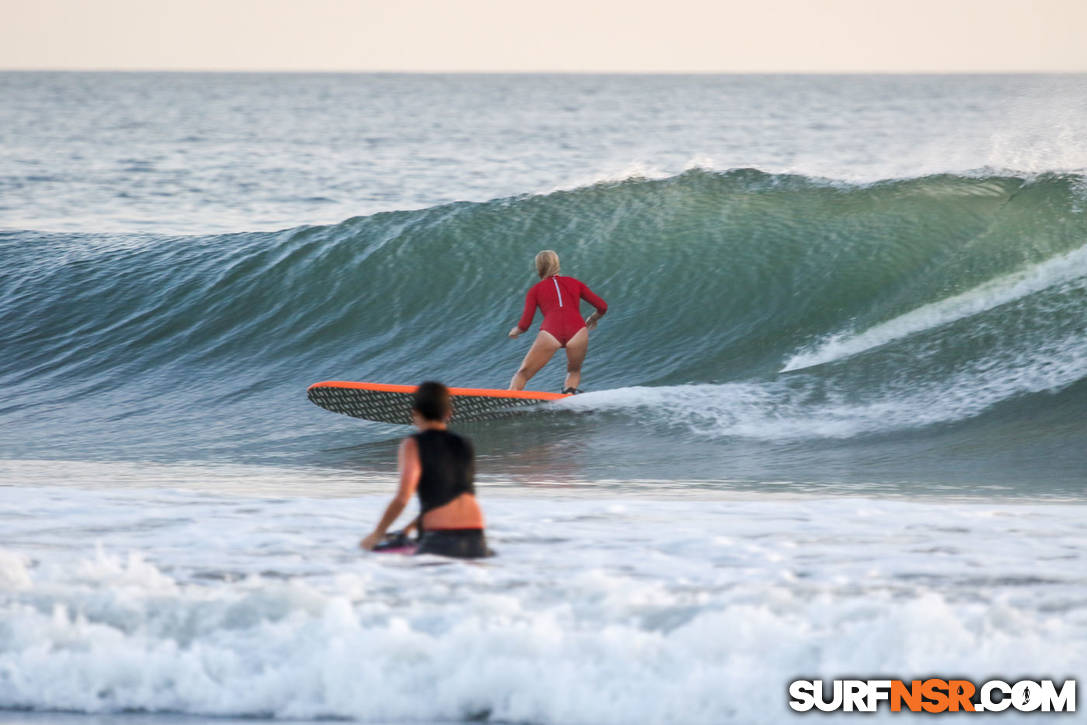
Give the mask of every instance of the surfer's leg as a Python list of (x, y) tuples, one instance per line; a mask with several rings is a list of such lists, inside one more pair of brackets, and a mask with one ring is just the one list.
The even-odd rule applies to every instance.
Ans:
[(589, 336), (588, 329), (583, 327), (566, 344), (567, 364), (567, 374), (564, 385), (564, 390), (571, 388), (575, 389), (579, 386), (581, 377), (581, 368), (586, 356)]
[(559, 342), (551, 333), (541, 330), (529, 351), (526, 355), (519, 369), (511, 381), (509, 390), (523, 390), (528, 381), (546, 364), (561, 346)]

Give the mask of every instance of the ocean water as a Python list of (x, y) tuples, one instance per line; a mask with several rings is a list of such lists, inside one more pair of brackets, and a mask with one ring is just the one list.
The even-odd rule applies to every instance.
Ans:
[[(58, 724), (341, 719), (371, 722), (696, 723), (792, 722), (785, 687), (793, 678), (867, 676), (1084, 677), (1087, 660), (1087, 76), (492, 76), (0, 73), (0, 563), (0, 722)], [(407, 430), (333, 415), (307, 402), (305, 386), (326, 378), (504, 387), (529, 343), (507, 340), (540, 248), (551, 248), (611, 306), (591, 342), (582, 395), (511, 419), (465, 426), (479, 453), (479, 488), (497, 558), (475, 563), (360, 554), (354, 545), (376, 520), (394, 485), (395, 447)], [(555, 361), (529, 387), (557, 390), (564, 371)]]

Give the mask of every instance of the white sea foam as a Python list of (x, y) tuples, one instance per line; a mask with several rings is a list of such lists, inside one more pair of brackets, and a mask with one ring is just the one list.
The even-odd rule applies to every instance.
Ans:
[(657, 180), (669, 178), (674, 172), (657, 167), (649, 163), (637, 161), (618, 164), (607, 167), (597, 173), (573, 176), (567, 181), (546, 188), (542, 193), (547, 194), (562, 191), (569, 191), (598, 185), (619, 183), (630, 180)]
[(963, 293), (918, 308), (861, 332), (845, 331), (831, 335), (813, 347), (795, 354), (783, 365), (782, 372), (794, 371), (843, 359), (897, 340), (972, 316), (1050, 288), (1087, 277), (1087, 245), (1014, 273), (987, 282)]
[(930, 425), (971, 419), (997, 404), (1021, 395), (1061, 389), (1087, 377), (1087, 342), (1078, 332), (1067, 336), (1042, 342), (1028, 350), (1008, 349), (966, 364), (948, 377), (928, 380), (894, 380), (860, 398), (844, 387), (812, 377), (793, 377), (761, 382), (620, 388), (561, 401), (559, 406), (581, 411), (644, 411), (648, 417), (709, 437), (737, 437), (776, 441), (812, 438), (843, 438), (901, 430), (920, 429)]
[[(754, 496), (689, 501), (638, 497), (617, 502), (503, 495), (486, 500), (499, 557), (477, 565), (361, 555), (350, 549), (358, 534), (381, 512), (384, 496), (329, 500), (208, 495), (202, 492), (12, 488), (0, 489), (0, 522), (7, 536), (3, 571), (18, 570), (16, 586), (0, 582), (0, 707), (105, 712), (128, 710), (288, 718), (334, 717), (388, 722), (461, 719), (489, 714), (492, 720), (545, 723), (776, 723), (791, 717), (783, 698), (787, 680), (802, 676), (1033, 673), (1075, 673), (1087, 665), (1086, 537), (1081, 507)], [(52, 525), (59, 498), (68, 502), (63, 529)]]
[(0, 590), (14, 590), (28, 588), (31, 582), (27, 569), (28, 562), (25, 556), (12, 551), (0, 550)]

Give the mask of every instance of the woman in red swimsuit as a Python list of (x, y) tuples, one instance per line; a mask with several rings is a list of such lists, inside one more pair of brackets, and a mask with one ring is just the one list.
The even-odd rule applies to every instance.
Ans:
[[(607, 312), (607, 304), (580, 281), (572, 277), (559, 276), (560, 267), (558, 253), (546, 249), (535, 256), (536, 269), (541, 281), (533, 286), (526, 295), (524, 310), (520, 321), (509, 333), (509, 337), (515, 338), (528, 330), (533, 320), (536, 308), (540, 308), (544, 316), (540, 331), (510, 384), (509, 390), (523, 390), (526, 384), (551, 358), (558, 349), (567, 348), (567, 373), (562, 393), (577, 393), (581, 375), (580, 371), (587, 352), (589, 330), (595, 329), (598, 320)], [(597, 309), (587, 320), (581, 317), (580, 308), (581, 298)]]

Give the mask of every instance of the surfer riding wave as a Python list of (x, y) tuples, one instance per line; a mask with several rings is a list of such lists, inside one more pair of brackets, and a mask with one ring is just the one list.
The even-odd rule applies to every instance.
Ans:
[[(537, 337), (511, 381), (509, 390), (523, 390), (528, 381), (547, 364), (558, 349), (565, 348), (567, 357), (567, 372), (562, 393), (578, 393), (582, 366), (587, 352), (589, 331), (595, 328), (598, 321), (608, 310), (606, 302), (594, 293), (582, 282), (572, 277), (560, 276), (560, 264), (558, 254), (551, 250), (543, 250), (535, 256), (535, 265), (540, 281), (529, 290), (526, 296), (523, 314), (518, 324), (509, 331), (509, 337), (515, 338), (527, 331), (532, 323), (537, 306), (542, 312), (544, 319)], [(580, 311), (580, 302), (583, 298), (597, 309), (588, 319), (582, 319)]]

